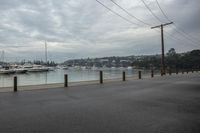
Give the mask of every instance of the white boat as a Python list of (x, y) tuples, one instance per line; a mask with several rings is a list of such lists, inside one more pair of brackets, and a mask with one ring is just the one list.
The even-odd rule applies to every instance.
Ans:
[(126, 68), (122, 67), (119, 67), (120, 70), (124, 70)]
[(68, 67), (67, 66), (63, 66), (62, 69), (67, 70), (68, 70)]
[(98, 70), (98, 66), (97, 68), (94, 64), (91, 69), (94, 70)]
[(76, 70), (81, 70), (81, 67), (79, 66), (74, 66), (73, 68)]
[(93, 68), (90, 66), (86, 66), (87, 71), (88, 70), (91, 70)]
[(55, 71), (56, 69), (56, 67), (48, 67), (49, 71)]
[(133, 69), (133, 67), (132, 66), (128, 66), (127, 69)]
[(28, 63), (26, 63), (21, 67), (26, 69), (33, 68), (33, 65)]
[(112, 70), (116, 70), (118, 68), (114, 67), (111, 67)]
[(45, 67), (41, 65), (33, 65), (33, 67), (28, 69), (28, 72), (45, 72), (49, 71), (49, 68), (47, 67)]
[(12, 69), (16, 72), (14, 73), (26, 73), (28, 70), (21, 68), (16, 68), (18, 69)]
[(109, 70), (110, 68), (105, 65), (102, 67), (102, 70)]
[(0, 69), (0, 74), (14, 74), (16, 72), (13, 70), (7, 69), (9, 70), (4, 69)]
[(81, 70), (86, 70), (88, 68), (85, 66), (81, 66)]
[(9, 66), (9, 70), (12, 70), (16, 73), (26, 73), (27, 71), (27, 69), (22, 67), (21, 65), (13, 64)]

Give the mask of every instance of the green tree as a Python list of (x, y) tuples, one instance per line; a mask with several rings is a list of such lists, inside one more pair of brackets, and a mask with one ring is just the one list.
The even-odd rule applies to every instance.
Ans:
[(167, 54), (166, 61), (166, 65), (171, 68), (176, 68), (180, 65), (178, 64), (179, 60), (179, 56), (176, 52), (174, 48), (173, 48), (169, 49), (169, 50)]

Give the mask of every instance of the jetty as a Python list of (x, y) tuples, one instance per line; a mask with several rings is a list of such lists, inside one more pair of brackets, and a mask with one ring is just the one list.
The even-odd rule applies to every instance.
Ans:
[(67, 133), (65, 132), (74, 133), (151, 133), (199, 133), (200, 131), (199, 123), (200, 117), (200, 73), (191, 73), (187, 74), (171, 75), (144, 79), (131, 80), (116, 82), (109, 82), (102, 84), (88, 84), (48, 89), (29, 91), (8, 92), (0, 93), (0, 131), (4, 133), (11, 133), (22, 132), (33, 133), (37, 132), (48, 133)]

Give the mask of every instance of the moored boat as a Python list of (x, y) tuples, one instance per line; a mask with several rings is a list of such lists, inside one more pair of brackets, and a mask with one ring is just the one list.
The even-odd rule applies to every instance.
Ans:
[(28, 72), (45, 72), (49, 71), (49, 68), (47, 67), (45, 67), (41, 65), (33, 65), (33, 67), (28, 69)]
[(46, 72), (50, 70), (47, 68), (32, 68), (27, 70), (29, 71), (27, 72)]
[(7, 69), (1, 69), (0, 72), (0, 74), (14, 74), (16, 72), (13, 70), (9, 70), (11, 69), (5, 70)]
[(133, 67), (132, 66), (128, 66), (127, 69), (133, 69)]
[(97, 68), (94, 64), (91, 69), (94, 70), (98, 70), (98, 66)]
[(17, 69), (12, 69), (16, 72), (14, 73), (25, 73), (29, 70), (19, 68)]
[(67, 70), (68, 70), (68, 67), (67, 66), (63, 66), (62, 69)]

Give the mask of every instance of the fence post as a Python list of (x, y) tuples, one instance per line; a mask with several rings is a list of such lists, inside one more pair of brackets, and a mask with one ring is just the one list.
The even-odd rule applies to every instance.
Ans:
[(151, 70), (151, 78), (155, 77), (154, 76), (154, 70)]
[(103, 84), (103, 71), (100, 71), (100, 84)]
[(171, 75), (171, 69), (169, 69), (169, 75)]
[(64, 87), (68, 87), (68, 75), (66, 73), (64, 76)]
[(17, 76), (14, 76), (14, 92), (17, 92)]
[(176, 70), (176, 74), (180, 73), (179, 72), (177, 68)]
[(193, 68), (192, 70), (192, 74), (194, 72)]
[(138, 78), (141, 79), (141, 71), (138, 71)]
[(182, 74), (184, 74), (184, 70), (182, 68)]
[(122, 76), (124, 82), (126, 80), (125, 71), (123, 71)]

